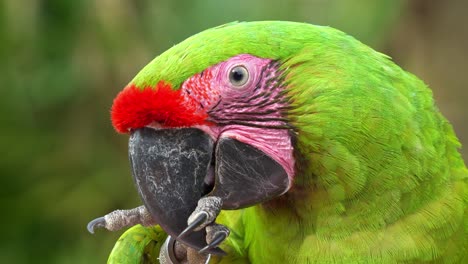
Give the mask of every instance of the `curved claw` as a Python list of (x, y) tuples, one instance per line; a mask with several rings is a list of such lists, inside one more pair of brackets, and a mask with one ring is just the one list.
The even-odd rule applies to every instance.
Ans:
[(87, 226), (87, 230), (92, 234), (94, 234), (95, 229), (98, 228), (105, 228), (106, 224), (106, 221), (104, 217), (99, 217), (89, 222)]
[(192, 233), (192, 232), (205, 222), (208, 217), (208, 214), (204, 212), (201, 212), (198, 217), (191, 223), (181, 232), (177, 238), (178, 239), (182, 238), (188, 234)]
[(215, 248), (219, 245), (227, 238), (228, 234), (224, 232), (221, 232), (217, 233), (211, 242), (206, 246), (197, 252), (201, 253), (205, 253), (208, 250)]

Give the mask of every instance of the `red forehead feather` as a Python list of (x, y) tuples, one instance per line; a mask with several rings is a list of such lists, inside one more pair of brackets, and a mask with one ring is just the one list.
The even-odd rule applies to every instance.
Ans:
[(114, 128), (120, 133), (128, 133), (130, 129), (135, 129), (143, 127), (153, 122), (157, 122), (166, 127), (185, 127), (205, 123), (206, 114), (197, 112), (195, 107), (192, 103), (185, 101), (181, 94), (181, 90), (172, 90), (170, 85), (160, 81), (155, 87), (147, 87), (140, 89), (133, 85), (128, 86), (118, 94), (114, 100), (111, 110), (111, 117)]

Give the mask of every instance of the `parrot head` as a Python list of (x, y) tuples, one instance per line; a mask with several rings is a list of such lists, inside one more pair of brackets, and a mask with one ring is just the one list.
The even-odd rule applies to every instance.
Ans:
[[(175, 46), (155, 59), (138, 74), (115, 98), (111, 111), (112, 124), (119, 133), (129, 133), (129, 155), (135, 183), (145, 205), (156, 221), (169, 235), (177, 237), (187, 225), (187, 218), (196, 206), (199, 199), (204, 196), (216, 196), (222, 199), (223, 209), (238, 209), (268, 201), (285, 193), (291, 186), (294, 178), (293, 127), (288, 122), (285, 115), (288, 105), (288, 98), (285, 93), (285, 69), (281, 68), (280, 54), (268, 54), (262, 51), (265, 39), (275, 28), (264, 24), (254, 25), (254, 28), (245, 27), (245, 23), (237, 23), (205, 31)], [(201, 248), (205, 245), (203, 232), (195, 232), (183, 238), (182, 242), (194, 248)], [(240, 31), (238, 35), (226, 34), (228, 30)]]

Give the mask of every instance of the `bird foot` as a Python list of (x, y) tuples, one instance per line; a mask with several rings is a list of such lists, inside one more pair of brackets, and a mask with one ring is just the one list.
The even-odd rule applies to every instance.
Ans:
[(129, 210), (116, 210), (102, 217), (97, 218), (93, 220), (88, 223), (87, 228), (90, 233), (94, 234), (95, 229), (100, 228), (104, 228), (110, 231), (114, 231), (122, 229), (123, 227), (132, 226), (137, 224), (141, 224), (145, 226), (150, 226), (156, 224), (151, 215), (143, 205)]

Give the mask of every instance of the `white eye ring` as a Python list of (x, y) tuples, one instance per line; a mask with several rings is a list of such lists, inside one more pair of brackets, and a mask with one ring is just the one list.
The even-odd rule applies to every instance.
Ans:
[(229, 80), (231, 84), (235, 87), (239, 88), (246, 84), (248, 82), (249, 78), (249, 73), (245, 66), (239, 65), (238, 66), (234, 66), (229, 72)]

